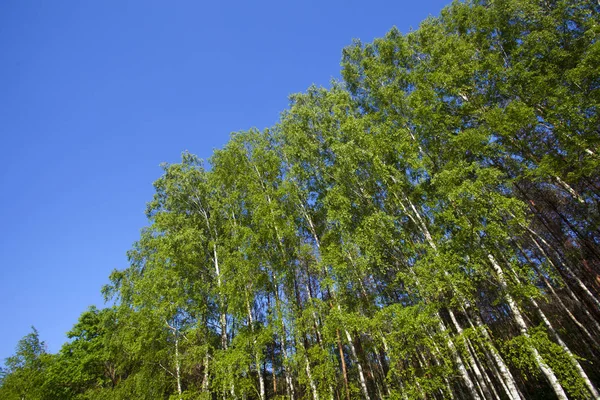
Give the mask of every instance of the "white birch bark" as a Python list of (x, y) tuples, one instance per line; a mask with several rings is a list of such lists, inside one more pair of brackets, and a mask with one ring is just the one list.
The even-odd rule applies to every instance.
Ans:
[(560, 263), (562, 268), (574, 279), (577, 284), (594, 304), (600, 309), (600, 302), (591, 292), (583, 282), (569, 267), (566, 263), (562, 261), (562, 257), (558, 253), (553, 247), (549, 245), (545, 239), (539, 235), (529, 227), (523, 226), (530, 232), (530, 236), (536, 245), (543, 253), (547, 260), (554, 266), (551, 259), (545, 255), (541, 246), (534, 237), (536, 237), (550, 249), (554, 251)]
[(202, 387), (202, 392), (206, 392), (208, 391), (209, 379), (209, 358), (208, 350), (204, 358), (204, 374), (201, 387)]
[[(475, 375), (476, 379), (476, 383), (481, 394), (484, 398), (488, 399), (492, 397), (489, 388), (484, 380), (483, 375), (476, 362), (475, 357), (473, 352), (471, 352), (469, 344), (465, 337), (463, 340), (464, 345), (467, 352), (468, 360), (469, 364)], [(457, 330), (458, 335), (461, 335), (464, 331), (458, 322), (454, 313), (452, 310), (449, 310), (449, 314), (454, 325)]]
[[(425, 222), (414, 204), (404, 195), (404, 201), (406, 201), (412, 210), (413, 217), (403, 204), (400, 202), (406, 213), (416, 225), (420, 227), (421, 232), (432, 249), (437, 253), (437, 247), (429, 231)], [(480, 399), (474, 384), (469, 375), (460, 356), (457, 351), (450, 337), (447, 344), (457, 364), (461, 376), (471, 395), (475, 400)], [(445, 332), (446, 330), (440, 315), (436, 313), (439, 323), (440, 329)], [(452, 318), (453, 314), (450, 309), (451, 316)]]
[[(498, 277), (501, 286), (504, 291), (505, 298), (513, 314), (513, 316), (522, 335), (529, 338), (527, 325), (516, 303), (512, 297), (507, 291), (507, 284), (505, 279), (503, 270), (492, 255), (488, 253), (488, 257)], [(537, 350), (534, 346), (530, 346), (530, 350), (535, 361), (538, 366), (548, 381), (557, 396), (559, 400), (566, 400), (568, 399), (556, 376), (552, 370), (545, 362)]]
[[(472, 398), (476, 400), (480, 400), (481, 399), (475, 386), (467, 371), (462, 359), (459, 354), (456, 348), (449, 335), (448, 336), (447, 345), (458, 368), (460, 374)], [(444, 324), (440, 315), (436, 312), (436, 316), (438, 320), (438, 325), (441, 332), (446, 332), (447, 330)]]
[(569, 184), (563, 181), (560, 177), (556, 176), (554, 176), (555, 179), (562, 188), (564, 189), (579, 202), (583, 204), (585, 201)]
[(182, 392), (180, 367), (179, 348), (178, 350), (179, 341), (177, 333), (175, 333), (175, 351), (176, 367), (177, 387), (179, 398), (179, 400), (183, 399), (182, 398)]
[(552, 285), (544, 275), (536, 268), (536, 270), (544, 282), (545, 285), (552, 294), (555, 300), (560, 305), (562, 310), (566, 313), (576, 326), (585, 334), (588, 339), (596, 348), (600, 349), (600, 345), (589, 331), (577, 318), (564, 303)]
[(477, 355), (477, 353), (473, 344), (468, 338), (467, 340), (467, 344), (470, 352), (472, 356), (475, 361), (480, 367), (481, 372), (484, 380), (488, 388), (490, 389), (491, 393), (489, 393), (491, 399), (496, 399), (501, 398), (497, 391), (495, 386), (492, 381), (489, 375), (485, 366)]
[[(600, 398), (600, 394), (597, 389), (596, 389), (587, 375), (574, 355), (558, 333), (554, 328), (549, 320), (535, 299), (531, 298), (530, 300), (537, 312), (548, 329), (566, 354), (579, 375), (582, 379), (593, 397), (597, 399)], [(509, 267), (515, 279), (519, 279), (515, 271)]]
[(507, 394), (511, 400), (519, 400), (521, 399), (516, 382), (505, 362), (493, 344), (492, 340), (486, 328), (478, 315), (474, 315), (475, 322), (480, 331), (488, 341), (488, 345), (487, 347), (499, 370)]
[[(255, 362), (258, 376), (259, 380), (259, 392), (260, 400), (265, 400), (266, 396), (265, 395), (265, 388), (264, 379), (262, 371), (260, 364), (260, 359), (258, 351), (256, 348), (257, 342), (254, 337), (253, 342), (255, 349)], [(251, 331), (254, 335), (255, 331), (254, 326), (254, 321), (251, 308), (249, 303), (248, 296), (246, 296), (246, 302), (248, 317)]]
[(558, 333), (554, 328), (535, 300), (532, 298), (530, 299), (536, 310), (542, 319), (547, 328), (551, 332), (558, 343), (568, 356), (572, 364), (584, 382), (590, 392), (595, 399), (600, 399), (600, 394), (597, 389), (596, 389), (576, 358), (562, 339)]
[[(452, 399), (456, 398), (455, 397), (448, 379), (446, 376), (442, 376), (446, 387), (447, 393), (444, 397)], [(441, 356), (441, 352), (439, 348), (434, 340), (432, 340), (432, 344), (437, 354)], [(441, 363), (435, 355), (436, 354), (432, 354), (432, 359), (433, 357), (434, 362), (437, 366), (441, 366), (442, 364)], [(431, 334), (430, 337), (431, 339)]]
[[(320, 346), (323, 350), (322, 337), (319, 327), (319, 321), (316, 313), (313, 308), (311, 314), (312, 314), (315, 331), (317, 337), (317, 341)], [(309, 282), (307, 281), (305, 287), (310, 304), (312, 305), (313, 296), (311, 291)], [(331, 400), (335, 399), (334, 398), (334, 390), (331, 384), (329, 388)], [(311, 279), (307, 270), (307, 280)]]
[(313, 400), (319, 400), (319, 396), (318, 393), (317, 388), (312, 377), (309, 360), (306, 354), (307, 349), (305, 347), (305, 352), (304, 356), (305, 360), (305, 365), (308, 381), (309, 379), (309, 385), (311, 389)]
[[(282, 337), (280, 342), (280, 346), (284, 361), (282, 366), (286, 382), (286, 391), (290, 400), (295, 400), (295, 391), (291, 374), (287, 365), (289, 358), (287, 353), (285, 335), (286, 337), (286, 331), (284, 322), (281, 318)], [(253, 165), (255, 171), (259, 181), (259, 183), (265, 192), (266, 198), (269, 205), (269, 212), (270, 212), (273, 224), (273, 228), (276, 234), (278, 245), (283, 255), (284, 251), (281, 245), (281, 237), (275, 221), (275, 215), (272, 206), (272, 201), (268, 193), (257, 165)], [(279, 295), (278, 296), (279, 286), (274, 280), (274, 276), (271, 277), (276, 287), (275, 293), (277, 313), (281, 315)]]
[[(359, 374), (359, 379), (363, 395), (366, 400), (370, 400), (370, 398), (362, 365), (358, 357), (355, 347), (353, 343), (352, 338), (348, 330), (344, 328), (344, 331), (353, 357), (356, 361)], [(337, 308), (341, 313), (341, 308), (338, 303)]]
[(213, 259), (215, 271), (217, 279), (218, 293), (219, 291), (220, 318), (219, 318), (221, 330), (221, 343), (223, 350), (227, 350), (228, 346), (227, 329), (227, 319), (225, 311), (225, 306), (222, 291), (222, 283), (220, 270), (219, 266), (217, 250), (216, 243), (213, 243)]
[[(363, 395), (366, 400), (370, 400), (366, 380), (363, 369), (363, 367), (359, 359), (350, 334), (347, 329), (343, 328), (352, 354), (357, 366), (359, 374), (359, 379)], [(316, 232), (314, 225), (305, 208), (302, 202), (299, 202), (309, 226), (315, 240), (315, 244), (319, 250), (320, 248), (320, 241)], [(342, 312), (339, 303), (337, 305), (338, 311)], [(335, 290), (332, 290), (332, 295), (335, 300)]]
[[(508, 368), (499, 354), (496, 350), (486, 329), (483, 326), (483, 331), (485, 331), (485, 336), (488, 340), (491, 353), (501, 373), (503, 382), (507, 390), (506, 391), (511, 400), (517, 400), (521, 399), (514, 379)], [(405, 207), (400, 200), (400, 204), (411, 220), (416, 224), (421, 226), (424, 232), (423, 232), (426, 239), (434, 250), (438, 250), (429, 232), (425, 223), (421, 217), (419, 212), (409, 199), (405, 195), (405, 200), (408, 201), (412, 209), (419, 221), (419, 223), (408, 213)], [(420, 155), (426, 154), (416, 139), (413, 133), (409, 130), (410, 135), (413, 141), (417, 143)], [(393, 183), (397, 183), (396, 179), (392, 176)], [(464, 100), (468, 101), (465, 96)], [(478, 323), (482, 323), (480, 319)]]
[[(564, 286), (568, 293), (571, 298), (579, 305), (586, 315), (593, 324), (597, 332), (600, 332), (600, 325), (596, 319), (590, 314), (585, 304), (582, 303), (569, 286), (567, 282), (564, 282)], [(578, 284), (580, 288), (584, 290), (584, 291), (593, 302), (600, 308), (600, 303), (593, 294), (589, 291), (585, 285), (565, 264), (561, 262), (561, 257), (557, 254), (559, 261), (561, 265)], [(558, 271), (558, 267), (554, 263), (548, 256), (541, 245), (537, 241), (533, 235), (532, 230), (530, 230), (530, 237), (538, 249), (554, 269)], [(544, 239), (538, 236), (543, 242)], [(546, 242), (545, 244), (549, 246)]]
[[(275, 293), (276, 311), (278, 315), (277, 318), (280, 321), (282, 333), (281, 334), (280, 347), (283, 357), (283, 362), (282, 366), (286, 382), (286, 390), (289, 400), (295, 400), (295, 391), (293, 383), (293, 380), (288, 367), (289, 358), (288, 353), (286, 347), (286, 331), (285, 324), (281, 315), (281, 311), (279, 295), (279, 284), (274, 281), (275, 287)], [(274, 279), (273, 275), (272, 277), (273, 281)]]
[(179, 332), (177, 327), (171, 326), (166, 320), (165, 322), (166, 326), (173, 332), (174, 338), (174, 347), (175, 369), (175, 374), (168, 370), (160, 364), (159, 365), (176, 379), (179, 400), (183, 399), (182, 398), (181, 375), (180, 367), (179, 346)]

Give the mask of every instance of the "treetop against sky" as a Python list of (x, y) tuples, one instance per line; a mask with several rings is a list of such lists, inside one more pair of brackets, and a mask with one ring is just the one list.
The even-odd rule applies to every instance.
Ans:
[(4, 304), (1, 316), (12, 328), (0, 330), (0, 359), (12, 354), (15, 344), (34, 324), (52, 351), (57, 351), (76, 317), (90, 304), (103, 305), (99, 289), (112, 269), (127, 266), (125, 254), (145, 224), (144, 205), (152, 195), (152, 183), (160, 173), (159, 163), (177, 161), (182, 151), (187, 149), (205, 159), (227, 142), (231, 131), (272, 126), (288, 104), (287, 96), (315, 84), (328, 86), (332, 77), (339, 77), (341, 49), (357, 37), (367, 42), (382, 35), (394, 25), (405, 32), (428, 16), (438, 14), (446, 1), (423, 1), (412, 3), (388, 1), (361, 2), (354, 0), (341, 1), (181, 2), (172, 5), (156, 1), (111, 2), (25, 2), (8, 0), (0, 4), (0, 47), (5, 61), (0, 66), (0, 127), (4, 167), (0, 173), (0, 219), (4, 228), (0, 238), (0, 295)]

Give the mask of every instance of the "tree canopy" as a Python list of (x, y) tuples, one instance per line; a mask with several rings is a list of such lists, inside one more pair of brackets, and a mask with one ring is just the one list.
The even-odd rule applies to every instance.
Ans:
[(393, 28), (386, 36), (365, 44), (358, 41), (343, 50), (341, 81), (293, 95), (278, 123), (268, 130), (238, 132), (206, 162), (187, 152), (178, 164), (165, 164), (146, 212), (149, 223), (128, 254), (129, 268), (113, 271), (103, 294), (116, 302), (112, 308), (86, 310), (68, 334), (70, 339), (57, 354), (48, 354), (35, 329), (18, 343), (15, 355), (7, 359), (0, 380), (0, 397), (4, 399), (318, 399), (443, 399), (600, 398), (600, 134), (600, 3), (580, 0), (458, 0), (405, 35)]

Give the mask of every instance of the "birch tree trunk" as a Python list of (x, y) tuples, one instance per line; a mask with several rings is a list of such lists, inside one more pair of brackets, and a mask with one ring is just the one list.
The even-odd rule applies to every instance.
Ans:
[[(289, 358), (286, 347), (286, 331), (285, 324), (282, 317), (279, 295), (279, 284), (276, 282), (274, 282), (275, 288), (275, 300), (276, 306), (277, 318), (280, 322), (281, 335), (280, 346), (281, 351), (283, 356), (283, 360), (282, 367), (284, 374), (286, 382), (286, 391), (288, 396), (290, 400), (295, 400), (295, 392), (292, 377), (289, 370)], [(274, 280), (274, 276), (272, 274), (270, 279)]]
[(562, 339), (558, 333), (554, 328), (535, 300), (536, 299), (530, 298), (532, 303), (548, 329), (552, 334), (558, 343), (568, 356), (572, 364), (581, 378), (582, 378), (591, 394), (596, 399), (600, 399), (600, 394), (597, 389), (596, 389), (576, 358)]
[[(482, 396), (487, 399), (491, 399), (492, 397), (491, 393), (489, 388), (484, 380), (482, 373), (477, 364), (475, 358), (474, 353), (470, 350), (470, 346), (466, 338), (463, 338), (463, 342), (467, 353), (469, 363), (475, 375), (477, 384), (479, 389)], [(449, 314), (459, 336), (463, 334), (463, 330), (458, 322), (454, 313), (452, 310), (449, 310)]]
[[(402, 206), (407, 214), (420, 229), (426, 241), (436, 254), (438, 250), (426, 223), (413, 203), (404, 194), (404, 199), (408, 204), (414, 215), (414, 218), (404, 205)], [(474, 384), (469, 375), (460, 356), (457, 351), (450, 337), (447, 344), (457, 364), (460, 373), (472, 397), (476, 400), (480, 398)], [(436, 313), (439, 323), (440, 329), (443, 331), (447, 331), (439, 313)], [(456, 321), (452, 311), (448, 310), (454, 323)], [(457, 330), (463, 330), (457, 325)]]
[(204, 373), (201, 388), (202, 386), (202, 392), (205, 393), (208, 391), (209, 381), (209, 358), (208, 350), (204, 358)]
[(513, 400), (520, 400), (521, 398), (516, 382), (508, 367), (494, 345), (490, 336), (479, 315), (475, 314), (474, 318), (477, 326), (486, 339), (488, 343), (487, 347), (499, 370), (502, 380), (506, 387), (506, 394)]
[[(359, 374), (359, 378), (362, 392), (365, 399), (370, 400), (366, 379), (364, 373), (363, 367), (359, 359), (350, 334), (347, 329), (344, 328), (344, 332), (354, 360), (356, 362)], [(320, 241), (316, 232), (314, 225), (303, 204), (300, 202), (301, 207), (309, 225), (309, 228), (314, 237), (317, 248), (320, 249)], [(337, 308), (340, 313), (342, 312), (340, 305), (336, 300)], [(334, 291), (332, 288), (332, 296), (334, 300), (336, 296)]]
[(179, 400), (183, 400), (182, 399), (181, 372), (179, 350), (179, 330), (165, 321), (168, 328), (173, 332), (174, 338), (174, 347), (175, 369), (175, 375)]
[[(596, 297), (577, 275), (572, 270), (553, 247), (549, 245), (545, 239), (534, 231), (529, 228), (527, 228), (531, 235), (532, 239), (536, 245), (543, 253), (545, 255), (541, 246), (535, 239), (533, 236), (537, 237), (543, 243), (550, 249), (552, 249), (556, 255), (561, 267), (565, 269), (570, 276), (575, 280), (577, 284), (593, 303), (600, 309), (600, 301)], [(546, 256), (550, 263), (552, 260)]]
[[(501, 286), (504, 292), (504, 296), (512, 312), (518, 327), (522, 335), (529, 338), (528, 329), (524, 319), (516, 303), (507, 290), (508, 289), (503, 270), (492, 255), (488, 253), (488, 257), (498, 277)], [(534, 346), (528, 346), (536, 363), (548, 381), (557, 396), (561, 400), (566, 400), (568, 399), (556, 376), (552, 370), (545, 362), (537, 350)]]
[[(562, 259), (558, 253), (553, 249), (558, 257), (558, 261), (561, 263), (561, 267), (565, 269), (572, 279), (576, 281), (578, 285), (593, 303), (600, 309), (600, 302), (590, 291), (577, 275), (575, 275)], [(548, 243), (540, 236), (532, 230), (528, 229), (530, 233), (530, 237), (538, 249), (541, 253), (555, 270), (560, 273), (560, 269), (555, 265), (552, 259), (548, 256), (539, 242), (535, 239), (534, 234), (549, 248), (552, 249)], [(578, 297), (573, 292), (569, 286), (565, 279), (565, 288), (573, 300), (578, 304), (579, 304), (590, 320), (594, 325), (597, 331), (600, 332), (600, 325), (596, 319), (589, 313), (585, 304), (582, 304)]]
[(313, 398), (313, 400), (319, 400), (319, 396), (318, 393), (317, 388), (312, 377), (309, 359), (306, 353), (307, 349), (305, 345), (305, 353), (304, 355), (306, 372)]
[[(357, 352), (353, 343), (352, 338), (348, 330), (344, 329), (345, 334), (353, 357), (356, 361), (359, 374), (359, 379), (364, 398), (367, 400), (370, 400), (370, 397), (368, 391), (366, 380), (364, 374), (362, 365), (359, 360)], [(338, 309), (341, 313), (341, 309), (338, 303)]]
[(337, 341), (338, 349), (341, 362), (342, 372), (344, 383), (345, 392), (346, 396), (346, 400), (350, 400), (349, 384), (348, 383), (347, 369), (344, 355), (342, 343), (341, 341), (339, 329), (336, 329)]
[[(257, 342), (255, 337), (253, 340), (253, 344), (255, 347), (255, 360), (257, 372), (259, 380), (259, 392), (260, 400), (265, 400), (266, 396), (265, 395), (265, 386), (263, 374), (260, 365), (261, 360), (257, 349), (256, 348)], [(246, 298), (246, 303), (249, 322), (251, 331), (254, 335), (255, 332), (254, 325), (254, 320), (252, 315), (252, 311), (247, 295)]]

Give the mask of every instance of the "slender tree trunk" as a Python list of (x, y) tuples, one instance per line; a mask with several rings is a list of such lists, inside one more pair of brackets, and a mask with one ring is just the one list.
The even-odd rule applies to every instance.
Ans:
[[(478, 393), (473, 382), (470, 377), (466, 369), (462, 359), (459, 354), (454, 344), (451, 339), (448, 333), (447, 345), (456, 364), (460, 374), (472, 398), (476, 400), (480, 400), (481, 398)], [(439, 313), (435, 313), (436, 317), (438, 320), (438, 326), (441, 332), (448, 332)]]
[(576, 358), (562, 339), (558, 333), (551, 324), (550, 322), (539, 306), (535, 299), (532, 298), (530, 299), (536, 310), (542, 319), (547, 328), (551, 332), (555, 339), (568, 356), (571, 362), (581, 378), (582, 378), (591, 394), (596, 399), (600, 399), (600, 394), (597, 389), (596, 389)]
[[(591, 394), (596, 398), (600, 398), (600, 394), (593, 384), (569, 348), (554, 328), (551, 323), (534, 298), (531, 298), (530, 300), (537, 312), (548, 329), (551, 332), (555, 339), (569, 358), (574, 367), (586, 385)], [(516, 280), (520, 279), (513, 269), (509, 267), (509, 268)]]
[(589, 331), (577, 318), (566, 305), (565, 305), (560, 296), (556, 291), (551, 283), (546, 277), (538, 268), (533, 261), (531, 261), (523, 249), (518, 246), (521, 252), (531, 265), (537, 273), (538, 277), (542, 280), (560, 307), (569, 317), (572, 321), (585, 335), (592, 344), (596, 349), (600, 349), (600, 345)]
[[(487, 348), (485, 350), (485, 354), (488, 361), (488, 364), (492, 371), (493, 376), (496, 376), (504, 392), (508, 395), (509, 400), (513, 400), (513, 398), (507, 385), (497, 365), (491, 356)], [(497, 397), (500, 398), (500, 396)], [(515, 399), (516, 400), (520, 399)]]
[[(266, 398), (265, 391), (265, 387), (263, 374), (260, 366), (261, 360), (257, 349), (256, 348), (257, 342), (255, 337), (253, 340), (255, 355), (255, 360), (257, 372), (259, 380), (259, 392), (260, 400), (265, 400)], [(250, 304), (249, 300), (246, 294), (246, 302), (248, 317), (251, 331), (254, 335), (255, 331), (254, 326), (254, 321)]]
[(483, 376), (484, 382), (491, 392), (490, 395), (491, 399), (496, 399), (500, 398), (495, 386), (488, 373), (486, 366), (478, 356), (474, 346), (470, 339), (467, 339), (467, 343), (469, 351), (475, 362), (478, 366)]
[(181, 379), (180, 362), (179, 355), (179, 351), (178, 347), (179, 343), (178, 337), (176, 337), (175, 342), (175, 348), (176, 368), (177, 384), (177, 388), (180, 400), (182, 399), (182, 392)]
[[(290, 359), (287, 353), (285, 341), (282, 336), (282, 340), (280, 342), (281, 346), (281, 350), (284, 358), (284, 363), (283, 368), (286, 381), (286, 389), (288, 396), (291, 400), (295, 400), (295, 390), (292, 377), (288, 368), (290, 368), (284, 364)], [(285, 327), (283, 327), (284, 331), (284, 337), (285, 335)]]
[(377, 368), (382, 378), (382, 385), (385, 396), (389, 396), (390, 393), (387, 381), (387, 375), (386, 370), (384, 366), (384, 360), (383, 358), (381, 349), (376, 349), (375, 352), (375, 357), (377, 365)]
[[(454, 392), (447, 377), (444, 374), (443, 378), (444, 382), (447, 392), (447, 398), (454, 399)], [(434, 340), (432, 340), (432, 344), (435, 351), (438, 355), (442, 356), (441, 351)], [(436, 354), (432, 354), (432, 357), (434, 362), (437, 366), (441, 366), (442, 364), (435, 355)]]
[[(345, 335), (353, 357), (356, 362), (358, 370), (359, 375), (359, 379), (363, 395), (366, 400), (370, 400), (370, 397), (368, 391), (366, 379), (364, 373), (363, 367), (360, 361), (355, 347), (353, 343), (351, 334), (348, 330), (344, 328)], [(341, 308), (338, 303), (337, 308), (341, 313)]]
[(499, 353), (493, 344), (492, 339), (478, 314), (475, 314), (474, 317), (476, 325), (487, 341), (488, 345), (487, 347), (499, 370), (503, 382), (506, 387), (506, 394), (513, 400), (521, 400), (517, 384), (508, 367)]
[(174, 348), (175, 374), (163, 367), (166, 371), (176, 379), (179, 400), (182, 400), (182, 396), (181, 375), (180, 367), (179, 344), (179, 331), (177, 327), (171, 326), (166, 320), (165, 322), (167, 327), (172, 331), (174, 338)]
[[(359, 359), (350, 334), (345, 328), (344, 331), (353, 357), (357, 365), (359, 376), (360, 383), (364, 398), (367, 400), (370, 400), (366, 380), (364, 374), (363, 367)], [(314, 225), (303, 204), (300, 202), (301, 207), (309, 225), (309, 228), (313, 235), (317, 248), (320, 249), (320, 241), (316, 232)], [(337, 305), (338, 311), (342, 312), (339, 303)], [(332, 291), (332, 294), (335, 300), (335, 291)]]
[(554, 178), (559, 185), (564, 189), (579, 202), (583, 204), (585, 203), (585, 200), (567, 183), (563, 181), (560, 177), (556, 176), (554, 176)]
[[(274, 281), (275, 289), (275, 298), (276, 306), (277, 318), (280, 322), (281, 328), (281, 333), (280, 348), (283, 356), (283, 360), (282, 367), (284, 374), (286, 382), (286, 390), (289, 400), (295, 400), (295, 392), (292, 377), (290, 373), (288, 364), (289, 360), (288, 354), (286, 348), (286, 331), (285, 324), (281, 315), (281, 309), (279, 295), (279, 285)], [(275, 278), (272, 274), (272, 281)]]
[(305, 363), (305, 368), (307, 376), (311, 390), (313, 398), (313, 400), (319, 400), (319, 397), (317, 388), (312, 377), (309, 359), (306, 353), (308, 350), (305, 344), (305, 351), (304, 355)]
[[(275, 370), (275, 359), (273, 354), (271, 358), (272, 370), (272, 374), (273, 392), (274, 396), (277, 396), (278, 392), (277, 391), (277, 378)], [(274, 350), (273, 348), (273, 352), (274, 354)]]
[[(562, 258), (555, 249), (554, 249), (539, 235), (534, 231), (528, 228), (527, 228), (530, 233), (530, 237), (538, 249), (541, 253), (555, 270), (560, 273), (560, 269), (555, 265), (553, 261), (546, 253), (535, 237), (539, 238), (548, 248), (554, 250), (558, 260), (561, 264), (561, 266), (568, 273), (571, 278), (575, 280), (577, 284), (581, 289), (596, 306), (600, 311), (600, 301), (591, 292), (576, 274), (570, 269), (566, 263), (562, 261)], [(568, 286), (568, 282), (565, 281), (565, 287), (573, 299), (579, 304), (580, 304), (586, 313), (590, 320), (594, 322), (597, 329), (600, 333), (600, 326), (594, 317), (591, 316), (587, 310), (587, 307), (583, 304), (580, 301)]]
[[(389, 348), (387, 342), (384, 335), (382, 333), (381, 339), (383, 347), (383, 350), (385, 354), (389, 354)], [(401, 380), (398, 380), (398, 384), (400, 388), (402, 397), (405, 400), (407, 400), (407, 396), (406, 393), (405, 388)], [(444, 378), (447, 383), (446, 377), (444, 377)]]
[(227, 350), (228, 346), (227, 329), (227, 318), (225, 310), (225, 304), (222, 292), (222, 283), (217, 250), (216, 243), (213, 243), (213, 258), (215, 271), (217, 279), (218, 290), (219, 292), (220, 318), (219, 318), (221, 330), (221, 346), (223, 350)]
[[(222, 349), (226, 351), (228, 348), (227, 323), (227, 319), (224, 296), (222, 290), (222, 283), (217, 251), (216, 242), (213, 245), (213, 258), (215, 270), (216, 275), (219, 295), (219, 300), (220, 318), (219, 318), (221, 330), (221, 345)], [(235, 383), (233, 377), (230, 383), (230, 392), (231, 396), (235, 399), (237, 398), (235, 391)]]
[[(285, 340), (286, 333), (285, 324), (281, 316), (279, 293), (279, 284), (275, 282), (274, 274), (271, 274), (271, 278), (275, 286), (275, 299), (278, 318), (281, 322), (282, 336), (280, 343), (282, 354), (284, 358), (284, 362), (282, 363), (282, 367), (286, 382), (286, 391), (290, 400), (294, 400), (295, 396), (295, 392), (292, 377), (289, 370), (289, 366), (287, 364), (289, 359), (286, 348), (286, 338)], [(272, 202), (257, 167), (253, 166), (256, 172), (262, 187), (266, 194), (266, 198), (269, 205), (269, 210), (272, 218), (273, 228), (276, 234), (277, 244), (284, 258), (285, 258), (285, 252), (282, 246), (280, 233), (275, 222), (275, 216), (272, 207)]]
[[(382, 399), (384, 398), (381, 386), (379, 383), (379, 381), (376, 376), (374, 368), (372, 367), (372, 363), (367, 360), (366, 363), (366, 367), (368, 368), (370, 376), (372, 377), (372, 380), (375, 386), (376, 391), (378, 399)], [(364, 351), (361, 353), (364, 354)]]
[[(277, 381), (276, 368), (275, 357), (276, 337), (273, 338), (272, 350), (270, 353), (271, 366), (272, 370), (271, 372), (272, 374), (273, 394), (276, 398), (277, 394)], [(267, 312), (272, 316), (273, 309), (272, 306), (271, 297), (269, 292), (267, 292), (267, 301), (268, 305)]]
[[(306, 369), (307, 376), (313, 397), (313, 400), (319, 400), (319, 397), (316, 385), (312, 377), (310, 363), (308, 356), (308, 348), (309, 350), (308, 342), (306, 336), (303, 335), (302, 342), (304, 349), (305, 371)], [(297, 278), (294, 272), (294, 294), (296, 298), (297, 306), (302, 309), (302, 304), (298, 287)]]
[[(529, 338), (528, 329), (524, 319), (516, 303), (507, 290), (507, 284), (504, 277), (504, 273), (500, 266), (492, 255), (488, 253), (488, 257), (497, 275), (502, 288), (504, 291), (504, 295), (511, 310), (512, 310), (514, 318), (522, 335)], [(548, 381), (557, 396), (561, 400), (566, 400), (568, 399), (556, 376), (550, 367), (545, 362), (537, 350), (534, 346), (530, 346), (530, 350), (536, 363)]]
[[(320, 326), (319, 319), (315, 311), (311, 308), (312, 311), (311, 313), (313, 318), (313, 325), (315, 332), (318, 344), (321, 349), (325, 349), (324, 348), (322, 340), (322, 337), (319, 326)], [(310, 274), (307, 267), (305, 270), (306, 274), (306, 282), (305, 286), (310, 305), (312, 307), (313, 303), (313, 291), (311, 287), (310, 280)], [(330, 385), (329, 389), (330, 391), (331, 399), (335, 398), (334, 397), (334, 388)]]
[[(404, 199), (408, 204), (412, 212), (412, 214), (407, 210), (405, 206), (402, 206), (407, 214), (420, 229), (426, 241), (437, 254), (437, 247), (427, 227), (427, 225), (414, 204), (404, 194)], [(447, 344), (452, 354), (461, 375), (472, 397), (477, 400), (480, 398), (474, 384), (467, 371), (462, 360), (449, 336)], [(439, 321), (439, 326), (442, 331), (446, 331), (446, 328), (438, 312), (436, 314)], [(453, 314), (450, 309), (449, 312), (452, 318)]]
[(202, 392), (205, 393), (208, 391), (209, 381), (209, 358), (208, 350), (204, 358), (204, 374), (201, 387), (202, 387)]
[[(425, 370), (426, 369), (425, 365), (426, 365), (425, 359), (421, 353), (417, 352), (417, 358), (416, 356), (417, 363), (421, 369), (421, 370)], [(415, 385), (417, 388), (419, 393), (423, 399), (427, 399), (427, 395), (420, 384), (419, 383), (418, 379), (415, 379)]]
[[(463, 338), (463, 342), (466, 350), (469, 364), (475, 375), (476, 379), (476, 383), (479, 389), (482, 396), (487, 399), (491, 399), (492, 397), (490, 390), (487, 386), (486, 382), (484, 381), (482, 373), (477, 364), (475, 360), (475, 356), (469, 348), (469, 344), (466, 338)], [(448, 310), (451, 319), (457, 331), (458, 335), (462, 335), (463, 330), (458, 322), (454, 313), (452, 310)]]

